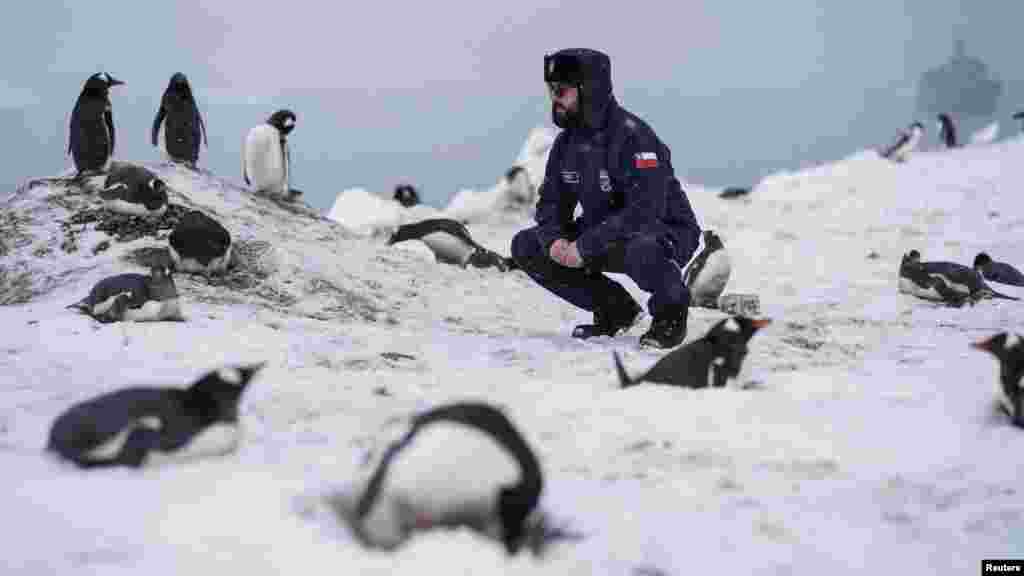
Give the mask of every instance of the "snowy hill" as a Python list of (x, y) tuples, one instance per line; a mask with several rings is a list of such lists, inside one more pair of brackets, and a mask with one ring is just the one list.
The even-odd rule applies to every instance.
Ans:
[[(728, 292), (756, 292), (773, 324), (754, 337), (741, 385), (727, 389), (691, 391), (646, 385), (619, 392), (610, 353), (619, 350), (631, 374), (650, 366), (661, 354), (635, 347), (646, 322), (624, 338), (583, 342), (569, 338), (570, 328), (590, 315), (561, 303), (521, 274), (443, 265), (303, 209), (260, 199), (214, 176), (151, 164), (173, 189), (172, 205), (202, 208), (221, 220), (240, 244), (236, 268), (221, 281), (178, 275), (186, 322), (100, 324), (64, 309), (105, 275), (135, 270), (165, 242), (168, 228), (133, 231), (93, 210), (93, 198), (58, 185), (25, 186), (0, 198), (0, 316), (4, 320), (0, 343), (0, 502), (9, 526), (2, 572), (14, 574), (90, 573), (399, 574), (682, 574), (726, 571), (741, 574), (970, 573), (982, 558), (1024, 557), (1023, 431), (1009, 427), (994, 409), (997, 363), (967, 345), (1002, 329), (1024, 331), (1024, 304), (993, 300), (955, 310), (896, 293), (900, 254), (915, 247), (927, 258), (970, 262), (979, 249), (1024, 267), (1024, 218), (1020, 217), (1024, 140), (1014, 139), (987, 146), (920, 154), (899, 166), (866, 151), (812, 170), (769, 176), (742, 200), (724, 201), (712, 190), (690, 187), (689, 196), (703, 225), (721, 233), (735, 267)], [(366, 445), (386, 420), (409, 411), (468, 397), (503, 404), (537, 451), (548, 477), (541, 505), (588, 536), (580, 543), (560, 545), (544, 560), (505, 557), (499, 547), (464, 531), (426, 533), (393, 554), (364, 551), (326, 514), (317, 496), (352, 481)], [(221, 362), (268, 361), (241, 403), (246, 437), (237, 455), (175, 467), (83, 473), (51, 461), (41, 453), (50, 421), (75, 401), (128, 385), (183, 385)], [(524, 217), (478, 222), (469, 228), (481, 243), (506, 255), (511, 237), (531, 222)], [(694, 308), (687, 339), (701, 336), (722, 313)]]

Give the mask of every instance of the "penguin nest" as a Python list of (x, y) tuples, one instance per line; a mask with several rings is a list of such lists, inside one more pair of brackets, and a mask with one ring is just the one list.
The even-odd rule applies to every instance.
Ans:
[(169, 204), (166, 211), (160, 217), (144, 217), (127, 215), (113, 212), (105, 208), (88, 208), (80, 210), (72, 215), (68, 220), (60, 222), (67, 241), (74, 242), (73, 236), (78, 233), (73, 230), (73, 226), (84, 227), (89, 224), (95, 223), (94, 229), (114, 237), (117, 242), (129, 242), (144, 237), (156, 237), (160, 232), (173, 230), (180, 220), (188, 210), (181, 205)]
[[(276, 269), (276, 262), (273, 256), (273, 249), (268, 241), (235, 241), (232, 246), (232, 255), (227, 270), (222, 274), (205, 275), (201, 274), (188, 274), (195, 282), (214, 287), (223, 287), (235, 290), (246, 290), (254, 288), (273, 273)], [(156, 265), (167, 265), (172, 261), (167, 247), (146, 246), (132, 250), (123, 255), (124, 260), (144, 268)], [(280, 302), (281, 298), (273, 298)]]

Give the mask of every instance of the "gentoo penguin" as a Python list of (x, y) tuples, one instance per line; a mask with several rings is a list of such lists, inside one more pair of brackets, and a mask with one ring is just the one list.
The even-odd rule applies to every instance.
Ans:
[(937, 116), (939, 130), (940, 132), (940, 139), (946, 148), (949, 149), (955, 148), (959, 145), (957, 140), (956, 129), (952, 119), (948, 114), (942, 113)]
[(103, 323), (122, 321), (141, 321), (179, 320), (183, 319), (180, 308), (178, 293), (169, 268), (161, 265), (152, 266), (150, 275), (131, 273), (117, 275), (105, 278), (94, 286), (87, 297), (66, 308), (76, 309)]
[(924, 133), (924, 126), (919, 122), (915, 122), (901, 133), (894, 143), (879, 153), (883, 157), (901, 163), (906, 161), (912, 152), (917, 148)]
[(118, 163), (111, 170), (106, 177), (103, 187), (98, 193), (106, 208), (117, 213), (136, 216), (161, 216), (168, 208), (168, 196), (165, 183), (154, 173), (143, 167), (135, 165)]
[(980, 273), (969, 267), (956, 263), (940, 261), (922, 262), (919, 251), (911, 250), (902, 257), (899, 273), (898, 287), (900, 292), (913, 295), (924, 299), (940, 301), (953, 306), (961, 306), (968, 301), (972, 303), (984, 298), (1000, 298), (1014, 300), (1020, 299), (996, 292), (986, 284)]
[(422, 240), (434, 253), (437, 261), (464, 267), (468, 264), (478, 268), (496, 267), (502, 272), (516, 268), (511, 258), (505, 258), (485, 248), (474, 241), (465, 225), (455, 220), (444, 218), (434, 218), (400, 226), (387, 241), (388, 245), (410, 240)]
[(207, 373), (188, 388), (148, 387), (131, 387), (105, 394), (72, 406), (55, 420), (50, 431), (47, 450), (83, 468), (122, 466), (133, 467), (227, 454), (236, 450), (240, 439), (238, 407), (242, 395), (250, 381), (264, 363), (246, 365), (228, 366)]
[(974, 261), (973, 266), (976, 271), (981, 274), (984, 279), (993, 282), (1016, 286), (1024, 286), (1024, 274), (1011, 265), (1006, 263), (992, 260), (990, 256), (984, 252), (979, 252)]
[[(160, 106), (153, 121), (151, 139), (153, 146), (163, 145), (163, 150), (172, 161), (179, 162), (195, 167), (198, 160), (201, 140), (207, 143), (205, 125), (186, 76), (179, 72), (173, 75), (162, 97)], [(158, 137), (162, 126), (164, 138), (158, 143)]]
[(367, 461), (373, 471), (359, 484), (353, 499), (347, 503), (337, 499), (331, 503), (361, 543), (367, 547), (394, 550), (406, 542), (415, 532), (443, 528), (467, 528), (487, 538), (501, 542), (507, 554), (514, 555), (526, 546), (539, 554), (537, 545), (553, 539), (545, 527), (544, 515), (538, 508), (543, 482), (541, 466), (536, 456), (516, 427), (502, 411), (488, 404), (473, 402), (458, 402), (437, 407), (413, 416), (399, 438)]
[(724, 290), (731, 274), (731, 260), (720, 237), (714, 231), (706, 230), (702, 233), (701, 240), (702, 246), (684, 272), (683, 279), (691, 294), (691, 305), (710, 308), (718, 308), (718, 300)]
[(505, 198), (508, 207), (516, 209), (534, 204), (536, 192), (530, 181), (528, 173), (522, 165), (515, 165), (507, 170), (504, 177), (506, 186)]
[(1024, 130), (1024, 111), (1020, 111), (1013, 114), (1012, 118), (1016, 120), (1022, 121), (1022, 130)]
[(112, 77), (104, 71), (90, 76), (85, 83), (72, 112), (70, 122), (68, 153), (72, 155), (78, 175), (95, 172), (101, 172), (107, 169), (115, 148), (115, 132), (112, 114), (112, 106), (109, 97), (109, 88), (125, 83)]
[(251, 129), (246, 137), (243, 148), (243, 178), (254, 190), (274, 197), (290, 199), (292, 195), (289, 187), (290, 157), (287, 137), (295, 127), (296, 116), (292, 111), (284, 109), (273, 113), (265, 123)]
[(418, 205), (420, 202), (419, 194), (413, 186), (408, 184), (401, 184), (396, 186), (393, 197), (394, 200), (404, 207), (410, 207)]
[(232, 244), (230, 233), (218, 221), (197, 210), (193, 210), (182, 216), (168, 238), (170, 256), (175, 270), (185, 272), (218, 273), (226, 271), (231, 258)]
[(669, 353), (656, 362), (646, 373), (632, 378), (628, 376), (618, 354), (613, 351), (615, 365), (622, 389), (630, 387), (645, 381), (689, 388), (724, 387), (729, 378), (736, 378), (739, 374), (748, 351), (748, 342), (758, 330), (771, 323), (770, 319), (754, 319), (743, 316), (731, 316), (718, 322), (702, 337)]
[(727, 187), (719, 193), (719, 198), (726, 199), (736, 198), (742, 196), (748, 195), (750, 192), (750, 188), (744, 187)]
[(986, 351), (996, 356), (1000, 364), (1000, 371), (998, 397), (1000, 405), (1010, 417), (1013, 424), (1024, 429), (1024, 388), (1022, 388), (1022, 376), (1024, 376), (1024, 346), (1019, 335), (1012, 333), (1002, 332), (982, 341), (971, 344), (972, 348)]

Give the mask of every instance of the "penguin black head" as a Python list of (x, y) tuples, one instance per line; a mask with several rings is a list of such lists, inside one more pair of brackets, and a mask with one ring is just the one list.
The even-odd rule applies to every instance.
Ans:
[(979, 252), (974, 260), (973, 265), (974, 268), (984, 267), (992, 262), (991, 257), (987, 253), (983, 252)]
[(500, 490), (498, 498), (498, 513), (502, 528), (502, 542), (508, 555), (515, 555), (523, 545), (527, 535), (527, 520), (536, 505), (536, 498), (529, 495), (526, 491), (514, 488), (505, 487)]
[(155, 210), (168, 203), (168, 197), (166, 184), (160, 178), (152, 178), (146, 185), (152, 193), (144, 204), (148, 210)]
[(156, 300), (167, 300), (178, 296), (176, 285), (173, 278), (173, 265), (171, 261), (155, 263), (150, 268), (150, 279), (149, 289), (151, 297)]
[(189, 388), (189, 393), (194, 401), (200, 403), (201, 408), (212, 422), (238, 422), (238, 407), (241, 397), (252, 378), (265, 366), (265, 362), (255, 364), (226, 366), (207, 373)]
[(272, 114), (267, 121), (267, 123), (276, 128), (284, 135), (288, 135), (294, 129), (296, 122), (296, 114), (287, 109), (281, 109)]
[(100, 72), (92, 75), (87, 80), (83, 88), (83, 93), (98, 95), (107, 95), (111, 87), (125, 84), (124, 82), (117, 79), (104, 72)]
[(925, 126), (920, 122), (915, 122), (910, 126), (911, 130), (916, 129), (922, 132), (922, 133), (925, 132)]
[(185, 74), (177, 71), (170, 79), (167, 91), (171, 92), (175, 92), (185, 97), (191, 98), (191, 87)]
[(1020, 111), (1015, 113), (1014, 113), (1012, 117), (1013, 119), (1020, 120), (1024, 119), (1024, 111)]
[(903, 255), (902, 261), (903, 264), (914, 264), (919, 263), (921, 259), (921, 255), (919, 251), (914, 249)]
[(420, 203), (419, 195), (415, 188), (411, 185), (407, 184), (400, 184), (395, 189), (393, 199), (400, 203), (403, 207), (409, 207), (414, 206)]
[(770, 319), (755, 319), (743, 316), (734, 316), (721, 320), (713, 326), (704, 337), (711, 343), (714, 357), (724, 359), (723, 367), (729, 377), (735, 378), (739, 373), (744, 359), (748, 351), (748, 343), (757, 331), (771, 323)]

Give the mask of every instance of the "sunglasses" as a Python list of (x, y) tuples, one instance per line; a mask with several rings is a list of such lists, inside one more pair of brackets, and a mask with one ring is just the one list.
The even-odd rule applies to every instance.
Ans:
[(570, 89), (576, 88), (574, 85), (562, 82), (547, 82), (548, 91), (554, 99), (562, 99)]

